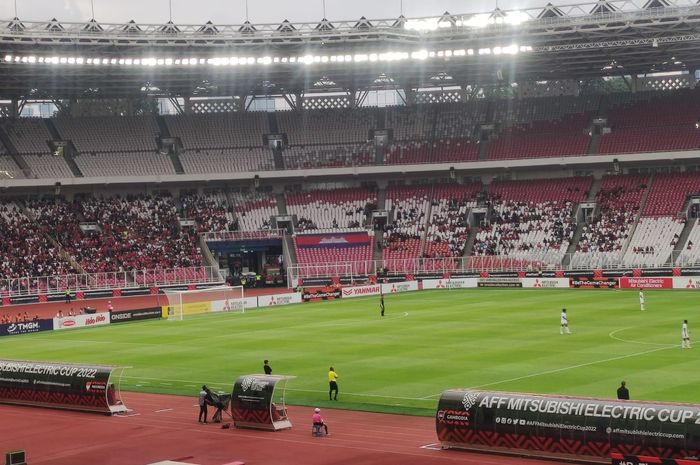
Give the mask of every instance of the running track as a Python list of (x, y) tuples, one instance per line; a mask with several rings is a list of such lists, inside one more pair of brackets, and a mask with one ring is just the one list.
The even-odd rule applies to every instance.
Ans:
[(436, 441), (434, 419), (430, 418), (324, 409), (323, 414), (332, 435), (325, 437), (312, 437), (310, 421), (312, 410), (307, 407), (288, 407), (289, 416), (294, 426), (290, 429), (274, 432), (237, 429), (222, 429), (220, 424), (199, 424), (196, 420), (198, 409), (195, 398), (135, 393), (122, 393), (125, 403), (132, 411), (128, 416), (111, 416), (27, 407), (0, 405), (0, 452), (19, 449), (26, 450), (28, 465), (144, 465), (165, 460), (179, 461), (201, 465), (222, 465), (234, 461), (242, 461), (247, 465), (423, 465), (427, 464), (446, 465), (551, 465), (552, 462), (514, 457), (479, 454), (464, 451), (421, 448)]

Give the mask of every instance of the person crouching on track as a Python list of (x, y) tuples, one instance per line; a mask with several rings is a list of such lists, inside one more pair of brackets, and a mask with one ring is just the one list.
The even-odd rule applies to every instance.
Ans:
[(320, 413), (320, 408), (315, 408), (314, 413), (312, 416), (312, 421), (314, 426), (322, 426), (324, 429), (326, 435), (328, 435), (328, 429)]

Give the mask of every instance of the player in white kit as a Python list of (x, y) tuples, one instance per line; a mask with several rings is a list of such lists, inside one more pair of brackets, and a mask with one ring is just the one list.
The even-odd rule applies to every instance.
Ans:
[(560, 324), (561, 322), (560, 330), (560, 334), (564, 334), (564, 330), (567, 334), (571, 334), (570, 330), (568, 326), (568, 317), (566, 311), (566, 309), (562, 309), (560, 316)]
[(690, 340), (688, 326), (687, 320), (684, 320), (683, 324), (682, 325), (682, 348), (686, 348), (691, 349)]
[(640, 288), (639, 293), (639, 298), (641, 312), (645, 310), (645, 301), (643, 289)]

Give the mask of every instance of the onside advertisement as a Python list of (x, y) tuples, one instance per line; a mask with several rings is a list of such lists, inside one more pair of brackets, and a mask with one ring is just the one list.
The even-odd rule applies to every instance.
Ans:
[(121, 323), (151, 319), (158, 319), (162, 318), (162, 310), (160, 307), (150, 308), (134, 310), (116, 311), (110, 311), (110, 320), (111, 324)]
[(27, 405), (51, 406), (105, 412), (109, 412), (107, 400), (108, 383), (112, 367), (22, 361), (0, 360), (0, 402)]
[(668, 451), (672, 457), (697, 456), (700, 451), (700, 407), (688, 404), (661, 404), (625, 401), (464, 390), (449, 390), (442, 393), (436, 415), (436, 431), (443, 446), (463, 448), (478, 447), (509, 448), (514, 452), (527, 450), (553, 454), (573, 455), (606, 458), (613, 452), (633, 450), (640, 455), (655, 455), (658, 450)]
[(43, 319), (26, 322), (0, 324), (0, 336), (8, 336), (32, 333), (43, 331), (53, 330), (53, 319)]

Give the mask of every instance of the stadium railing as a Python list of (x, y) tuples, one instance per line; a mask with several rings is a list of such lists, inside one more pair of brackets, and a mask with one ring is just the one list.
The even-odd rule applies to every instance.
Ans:
[[(509, 256), (480, 256), (433, 258), (391, 259), (364, 261), (357, 262), (325, 263), (292, 265), (288, 269), (291, 284), (298, 278), (352, 277), (381, 273), (386, 269), (387, 275), (426, 274), (442, 274), (456, 272), (508, 272), (567, 271), (600, 269), (619, 270), (659, 268), (667, 268), (679, 266), (686, 267), (700, 267), (700, 261), (680, 256), (680, 252), (674, 252), (664, 264), (656, 267), (651, 267), (640, 259), (639, 263), (619, 260), (615, 263), (608, 263), (600, 267), (595, 263), (580, 263), (576, 266), (557, 263), (550, 263)], [(573, 254), (566, 254), (563, 263), (570, 263), (570, 259)]]
[(63, 294), (67, 288), (74, 292), (108, 290), (183, 284), (201, 284), (221, 282), (221, 277), (217, 268), (206, 266), (165, 269), (154, 269), (136, 270), (121, 272), (111, 272), (34, 277), (0, 278), (0, 297), (10, 297), (44, 295)]

